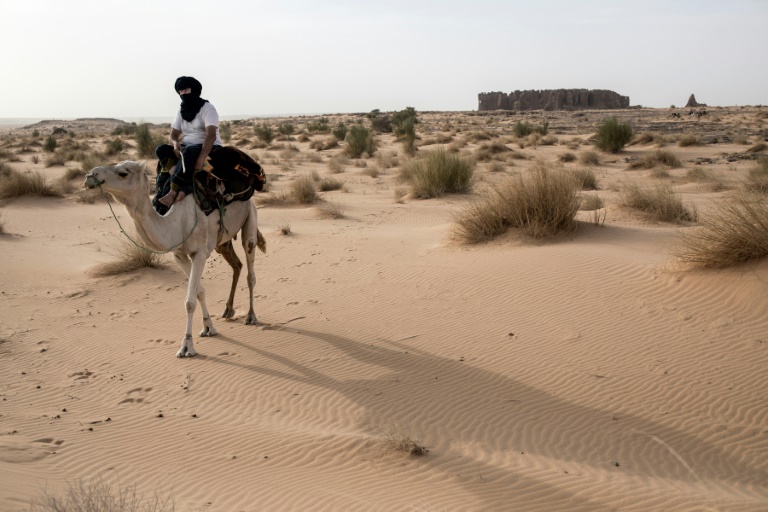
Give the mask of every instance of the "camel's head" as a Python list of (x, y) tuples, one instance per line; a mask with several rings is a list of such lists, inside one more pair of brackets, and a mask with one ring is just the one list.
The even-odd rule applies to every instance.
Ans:
[(86, 176), (84, 184), (85, 187), (91, 189), (101, 185), (106, 192), (115, 193), (129, 193), (138, 190), (147, 191), (147, 179), (145, 173), (145, 163), (129, 161), (124, 161), (114, 165), (101, 166), (93, 168)]

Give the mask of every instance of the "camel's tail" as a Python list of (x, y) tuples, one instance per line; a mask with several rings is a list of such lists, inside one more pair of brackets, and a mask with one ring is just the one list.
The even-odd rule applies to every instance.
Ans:
[(257, 247), (264, 253), (266, 253), (266, 241), (259, 229), (257, 227)]

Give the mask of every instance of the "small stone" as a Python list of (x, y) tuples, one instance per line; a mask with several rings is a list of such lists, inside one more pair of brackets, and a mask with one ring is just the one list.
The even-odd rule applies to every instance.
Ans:
[(618, 467), (620, 466), (619, 462), (616, 461), (612, 463), (614, 465), (612, 466)]
[(88, 429), (89, 431), (93, 431), (94, 430), (93, 427), (89, 427)]
[(192, 414), (191, 416), (192, 418), (196, 418), (198, 417), (197, 414)]
[(157, 418), (162, 418), (165, 416), (161, 413), (160, 412), (157, 416)]

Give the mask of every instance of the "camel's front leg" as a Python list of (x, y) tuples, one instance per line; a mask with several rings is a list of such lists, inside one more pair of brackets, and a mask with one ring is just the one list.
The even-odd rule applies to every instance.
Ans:
[(186, 256), (174, 254), (175, 261), (181, 267), (188, 279), (188, 290), (185, 302), (185, 306), (187, 314), (186, 332), (181, 347), (177, 353), (177, 357), (190, 357), (196, 355), (193, 342), (192, 333), (192, 321), (195, 309), (196, 303), (199, 299), (201, 305), (204, 327), (200, 334), (202, 336), (213, 336), (217, 334), (209, 315), (205, 299), (205, 289), (199, 281), (204, 269), (206, 257), (199, 253), (193, 257), (191, 262)]
[[(257, 247), (257, 234), (255, 214), (247, 221), (243, 231), (243, 246), (246, 255), (247, 275), (249, 291), (249, 310), (244, 323), (247, 325), (256, 325), (258, 321), (254, 311), (254, 288), (256, 280), (254, 269), (255, 251)], [(249, 232), (248, 236), (244, 235)]]

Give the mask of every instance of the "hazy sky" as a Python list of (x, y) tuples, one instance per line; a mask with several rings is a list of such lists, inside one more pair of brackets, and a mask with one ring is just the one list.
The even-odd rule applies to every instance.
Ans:
[(691, 93), (707, 105), (768, 105), (768, 0), (636, 0), (528, 1), (508, 0), (382, 0), (375, 2), (344, 0), (295, 0), (285, 1), (237, 0), (0, 0), (0, 52), (3, 72), (0, 76), (0, 117), (173, 117), (180, 103), (172, 84), (179, 75), (192, 75), (203, 83), (203, 95), (224, 115), (366, 112), (376, 108), (389, 111), (411, 106), (419, 110), (476, 110), (478, 92), (566, 88), (609, 89), (630, 97), (631, 104), (657, 107), (682, 106)]

